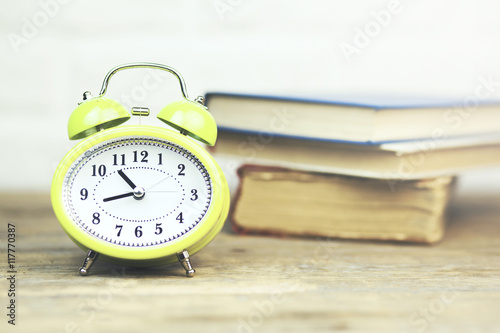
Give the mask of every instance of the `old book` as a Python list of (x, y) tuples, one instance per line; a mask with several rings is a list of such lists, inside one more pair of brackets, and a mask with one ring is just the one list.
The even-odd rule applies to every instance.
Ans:
[(285, 168), (251, 165), (244, 165), (238, 169), (240, 184), (233, 203), (230, 217), (235, 231), (239, 233), (254, 233), (274, 235), (316, 236), (327, 237), (431, 243), (441, 240), (444, 234), (446, 210), (456, 178), (449, 176), (417, 180), (404, 180), (389, 185), (387, 180), (300, 171)]

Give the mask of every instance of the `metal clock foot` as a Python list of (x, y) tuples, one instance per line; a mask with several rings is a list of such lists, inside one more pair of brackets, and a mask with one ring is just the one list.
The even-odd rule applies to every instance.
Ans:
[(85, 276), (89, 274), (89, 270), (90, 268), (97, 259), (99, 255), (99, 253), (92, 250), (89, 250), (82, 266), (79, 271), (80, 275)]
[(195, 272), (195, 271), (192, 266), (189, 258), (190, 258), (189, 252), (186, 250), (183, 251), (177, 254), (178, 260), (179, 260), (186, 272), (186, 276), (189, 277), (193, 277)]

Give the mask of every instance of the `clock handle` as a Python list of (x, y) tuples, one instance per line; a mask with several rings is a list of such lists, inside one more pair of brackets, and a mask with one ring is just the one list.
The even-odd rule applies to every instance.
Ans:
[[(184, 99), (170, 104), (161, 109), (157, 116), (158, 119), (177, 130), (182, 134), (189, 136), (203, 143), (214, 146), (217, 135), (217, 128), (215, 120), (204, 105), (204, 99), (200, 96), (193, 100), (189, 100), (185, 82), (181, 75), (174, 68), (161, 64), (145, 62), (137, 62), (119, 65), (110, 70), (105, 76), (99, 96), (93, 98), (89, 92), (84, 93), (84, 101), (72, 112), (68, 124), (68, 135), (71, 140), (83, 139), (101, 130), (117, 126), (125, 122), (130, 118), (130, 114), (121, 104), (103, 96), (106, 92), (110, 80), (113, 75), (122, 70), (137, 68), (149, 68), (167, 71), (177, 77)], [(143, 115), (133, 110), (132, 115)]]
[(173, 68), (169, 66), (164, 65), (155, 63), (143, 62), (133, 62), (135, 63), (130, 63), (119, 65), (110, 70), (105, 77), (98, 97), (102, 97), (106, 93), (108, 84), (111, 77), (118, 72), (122, 70), (128, 69), (139, 68), (150, 68), (163, 70), (169, 72), (175, 76), (176, 76), (179, 82), (182, 94), (185, 99), (189, 100), (186, 85), (184, 80), (178, 71)]

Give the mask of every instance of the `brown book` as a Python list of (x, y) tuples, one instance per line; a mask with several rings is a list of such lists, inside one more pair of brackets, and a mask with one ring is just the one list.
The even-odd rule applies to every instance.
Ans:
[(300, 171), (285, 168), (253, 165), (244, 165), (237, 170), (240, 180), (239, 188), (233, 202), (230, 216), (234, 230), (239, 233), (254, 233), (274, 235), (287, 235), (310, 236), (431, 243), (441, 240), (444, 233), (446, 208), (450, 198), (455, 178), (450, 176), (416, 180), (403, 180), (389, 184), (387, 180)]

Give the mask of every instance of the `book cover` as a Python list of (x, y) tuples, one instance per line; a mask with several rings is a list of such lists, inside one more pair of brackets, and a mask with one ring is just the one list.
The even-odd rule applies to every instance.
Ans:
[(451, 137), (481, 135), (500, 132), (500, 103), (492, 101), (470, 105), (458, 102), (447, 101), (443, 102), (418, 102), (414, 101), (385, 103), (354, 103), (317, 99), (307, 99), (272, 96), (219, 93), (206, 93), (206, 103), (221, 129), (226, 129), (257, 132), (279, 136), (330, 140), (342, 142), (353, 142), (374, 145), (391, 142), (426, 139), (439, 139)]

